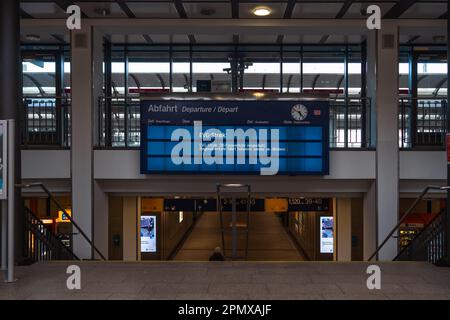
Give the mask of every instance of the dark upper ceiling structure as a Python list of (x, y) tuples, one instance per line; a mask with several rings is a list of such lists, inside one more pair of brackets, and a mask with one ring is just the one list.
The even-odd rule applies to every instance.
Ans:
[[(366, 7), (373, 4), (378, 5), (381, 10), (382, 17), (386, 19), (447, 19), (447, 0), (401, 0), (397, 1), (385, 0), (293, 0), (182, 0), (111, 0), (85, 1), (57, 0), (51, 1), (21, 0), (21, 18), (26, 19), (62, 19), (67, 17), (65, 10), (70, 5), (78, 5), (81, 9), (83, 18), (146, 19), (366, 19)], [(246, 39), (245, 35), (236, 35), (210, 38), (206, 36), (189, 34), (185, 35), (154, 35), (142, 34), (133, 36), (121, 36), (113, 37), (112, 41), (120, 43), (130, 42), (135, 43), (206, 43), (210, 42), (223, 43), (257, 42), (262, 43), (297, 43), (301, 42), (316, 43), (357, 43), (361, 41), (360, 37), (338, 37), (325, 34), (307, 39), (284, 35), (268, 35), (260, 39), (253, 37)], [(60, 43), (67, 42), (67, 35), (41, 35), (42, 42), (49, 43)], [(406, 43), (428, 43), (434, 40), (418, 35), (411, 35), (401, 40)], [(271, 10), (270, 15), (263, 17), (256, 16), (252, 11), (258, 6), (265, 6)]]

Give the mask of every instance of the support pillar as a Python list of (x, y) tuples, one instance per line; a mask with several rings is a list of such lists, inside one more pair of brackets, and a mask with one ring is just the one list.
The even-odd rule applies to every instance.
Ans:
[[(72, 145), (71, 149), (72, 193), (72, 210), (74, 219), (95, 244), (94, 227), (94, 191), (93, 168), (93, 150), (94, 116), (98, 97), (102, 83), (98, 78), (102, 76), (102, 42), (96, 35), (94, 29), (85, 19), (80, 30), (72, 30), (71, 35), (71, 75), (72, 97)], [(94, 259), (94, 252), (88, 242), (79, 235), (75, 235), (73, 239), (74, 243), (74, 251), (77, 256), (84, 259)]]
[[(392, 21), (383, 21), (382, 29), (377, 31), (376, 40), (376, 92), (375, 96), (376, 128), (377, 137), (376, 146), (376, 192), (377, 224), (378, 229), (377, 240), (379, 245), (396, 225), (399, 217), (399, 148), (398, 141), (399, 137), (398, 128), (398, 58), (399, 46), (398, 25)], [(397, 238), (391, 237), (378, 254), (378, 260), (391, 260), (397, 255)]]
[[(22, 74), (20, 46), (20, 5), (19, 1), (13, 0), (2, 0), (0, 3), (0, 62), (1, 66), (0, 79), (0, 119), (11, 119), (15, 121), (15, 138), (14, 159), (15, 164), (14, 179), (14, 183), (20, 183), (21, 179), (20, 134), (20, 117), (22, 105)], [(14, 229), (15, 238), (14, 257), (17, 263), (23, 259), (24, 251), (24, 219), (22, 207), (22, 202), (19, 188), (14, 188), (14, 216), (15, 220)], [(6, 216), (6, 212), (2, 212), (3, 216)]]

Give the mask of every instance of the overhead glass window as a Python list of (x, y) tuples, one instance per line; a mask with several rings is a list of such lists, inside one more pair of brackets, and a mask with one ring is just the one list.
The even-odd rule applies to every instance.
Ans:
[(345, 64), (344, 66), (345, 53), (343, 48), (319, 47), (305, 47), (304, 50), (302, 63), (304, 92), (327, 92), (344, 93), (344, 78)]
[(298, 46), (290, 46), (286, 47), (283, 47), (282, 67), (283, 81), (283, 93), (296, 93), (300, 92), (301, 86), (300, 79), (301, 75), (300, 62), (300, 52), (301, 48)]
[(193, 47), (193, 59), (192, 63), (193, 83), (192, 82), (193, 92), (232, 92), (232, 84), (230, 56), (230, 51), (233, 50), (229, 47), (203, 46), (205, 47)]
[(281, 57), (280, 46), (240, 46), (236, 59), (238, 63), (237, 67), (239, 76), (238, 78), (240, 82), (239, 89), (244, 91), (261, 90), (277, 92), (280, 92), (282, 78), (281, 75)]
[(190, 92), (191, 73), (191, 69), (190, 56), (189, 46), (174, 46), (172, 56), (172, 92)]
[(161, 46), (150, 50), (143, 50), (139, 47), (133, 50), (128, 52), (128, 94), (136, 94), (150, 92), (159, 92), (170, 91), (170, 61), (169, 46)]

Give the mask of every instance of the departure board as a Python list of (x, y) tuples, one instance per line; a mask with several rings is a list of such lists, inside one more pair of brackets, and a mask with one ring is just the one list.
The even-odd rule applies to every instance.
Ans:
[(327, 175), (329, 169), (328, 125), (328, 101), (180, 101), (176, 100), (164, 101), (142, 100), (141, 105), (141, 173), (146, 174), (250, 174), (273, 175), (281, 174), (298, 175)]

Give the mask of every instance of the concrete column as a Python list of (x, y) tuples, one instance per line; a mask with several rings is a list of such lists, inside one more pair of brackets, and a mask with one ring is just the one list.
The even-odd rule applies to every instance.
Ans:
[[(102, 44), (94, 34), (94, 30), (85, 19), (82, 23), (82, 29), (71, 31), (71, 69), (72, 103), (72, 142), (71, 155), (72, 177), (72, 201), (73, 217), (86, 234), (94, 241), (94, 205), (93, 196), (94, 192), (93, 181), (93, 117), (96, 107), (96, 103), (99, 90), (99, 84), (94, 75), (101, 74), (101, 60)], [(94, 257), (92, 247), (79, 235), (75, 235), (74, 240), (74, 252), (81, 258), (89, 259)]]
[[(15, 162), (15, 168), (14, 177), (15, 183), (21, 183), (21, 164), (20, 149), (21, 125), (20, 112), (22, 105), (22, 74), (20, 46), (20, 5), (19, 1), (13, 0), (4, 0), (0, 2), (0, 62), (1, 66), (0, 79), (0, 119), (11, 119), (15, 120), (15, 148), (14, 152)], [(20, 192), (17, 187), (15, 190), (15, 202), (14, 206), (15, 216), (14, 238), (15, 246), (14, 248), (16, 261), (20, 261), (23, 257), (24, 233), (24, 214)]]
[(370, 256), (376, 249), (377, 245), (377, 232), (376, 197), (376, 183), (377, 182), (373, 181), (370, 186), (368, 192), (364, 194), (363, 203), (363, 259), (367, 260)]
[[(377, 31), (376, 81), (376, 115), (377, 119), (376, 166), (377, 226), (378, 224), (378, 245), (382, 242), (390, 231), (394, 228), (398, 220), (399, 204), (399, 166), (398, 125), (398, 26), (395, 22), (389, 21), (383, 21), (381, 30)], [(379, 254), (379, 260), (390, 260), (395, 257), (397, 250), (397, 239), (391, 238), (385, 245)]]
[(351, 199), (347, 198), (336, 198), (336, 215), (335, 213), (336, 221), (336, 237), (337, 241), (336, 246), (337, 247), (336, 258), (337, 261), (351, 261), (352, 244), (351, 241)]

